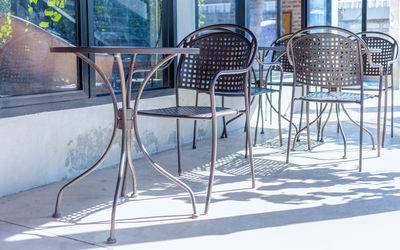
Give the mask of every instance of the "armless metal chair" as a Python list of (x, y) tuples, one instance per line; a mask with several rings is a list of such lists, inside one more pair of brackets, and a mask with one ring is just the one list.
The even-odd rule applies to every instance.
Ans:
[[(220, 24), (202, 28), (186, 36), (179, 45), (179, 47), (188, 48), (200, 48), (200, 55), (182, 55), (179, 60), (177, 69), (175, 90), (176, 88), (176, 105), (172, 107), (160, 108), (148, 110), (140, 110), (136, 113), (142, 116), (177, 119), (177, 127), (178, 173), (181, 174), (182, 170), (181, 162), (180, 127), (180, 120), (184, 119), (188, 120), (207, 120), (211, 121), (212, 127), (212, 144), (210, 172), (204, 214), (208, 213), (212, 190), (216, 160), (217, 148), (217, 118), (219, 117), (241, 113), (245, 113), (247, 127), (250, 127), (249, 118), (249, 106), (248, 83), (249, 71), (254, 60), (257, 49), (257, 42), (253, 33), (247, 29), (237, 25), (227, 24)], [(210, 106), (181, 106), (179, 100), (179, 89), (184, 89), (209, 93), (210, 101)], [(221, 107), (217, 107), (215, 99), (216, 93), (241, 93), (244, 100), (244, 109), (239, 110), (231, 108)], [(247, 130), (247, 135), (252, 185), (253, 189), (255, 185), (250, 130)], [(137, 96), (137, 106), (141, 95)], [(142, 85), (138, 93), (144, 88)]]
[[(379, 88), (381, 79), (364, 79), (364, 91), (378, 92), (380, 98), (382, 91), (384, 92), (384, 109), (383, 128), (381, 145), (384, 146), (386, 131), (386, 125), (388, 105), (388, 90), (391, 89), (391, 137), (393, 137), (393, 123), (394, 97), (393, 86), (394, 82), (393, 71), (393, 64), (398, 61), (398, 42), (391, 36), (382, 32), (369, 31), (357, 33), (365, 42), (369, 48), (378, 49), (382, 51), (378, 53), (372, 53), (371, 55), (373, 63), (383, 65), (383, 72), (384, 84), (381, 89)], [(381, 73), (379, 69), (369, 64), (366, 56), (364, 56), (363, 70), (364, 76), (371, 77), (382, 77)], [(378, 117), (380, 117), (380, 101), (378, 105), (379, 109)], [(347, 87), (346, 90), (355, 90), (351, 87)], [(388, 78), (389, 74), (391, 77), (390, 85)], [(378, 139), (378, 143), (380, 143), (379, 138)]]
[[(363, 117), (364, 100), (375, 96), (364, 94), (363, 77), (363, 50), (370, 64), (381, 69), (383, 68), (373, 64), (367, 45), (362, 39), (355, 34), (347, 30), (337, 27), (315, 26), (298, 31), (289, 39), (286, 49), (289, 61), (294, 69), (294, 81), (303, 84), (306, 88), (306, 94), (296, 99), (293, 85), (290, 120), (291, 122), (293, 118), (293, 109), (295, 100), (300, 100), (306, 102), (306, 122), (308, 149), (311, 150), (310, 141), (310, 134), (309, 111), (310, 102), (335, 104), (337, 109), (340, 104), (356, 103), (360, 105), (360, 124), (359, 171), (362, 170)], [(358, 86), (359, 93), (341, 92), (342, 88), (348, 86)], [(289, 162), (290, 145), (291, 135), (291, 125), (289, 128), (287, 154), (286, 162)], [(310, 87), (314, 86), (329, 90), (327, 92), (310, 92)], [(344, 158), (346, 155), (346, 146), (344, 134), (340, 122), (339, 125), (344, 141)], [(339, 122), (339, 116), (337, 112), (338, 120)]]

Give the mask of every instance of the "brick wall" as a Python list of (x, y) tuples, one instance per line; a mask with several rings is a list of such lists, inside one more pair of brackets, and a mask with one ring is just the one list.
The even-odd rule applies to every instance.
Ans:
[(291, 12), (292, 14), (292, 27), (291, 32), (295, 32), (301, 29), (301, 0), (282, 0), (282, 11), (283, 13), (287, 12)]

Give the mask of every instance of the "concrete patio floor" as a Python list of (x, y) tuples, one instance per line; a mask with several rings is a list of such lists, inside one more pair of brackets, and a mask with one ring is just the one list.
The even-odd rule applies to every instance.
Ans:
[[(345, 119), (343, 123), (349, 141), (347, 160), (342, 159), (343, 146), (341, 136), (337, 134), (334, 119), (327, 125), (325, 143), (316, 142), (315, 127), (312, 127), (313, 148), (311, 152), (306, 151), (305, 133), (295, 152), (291, 153), (290, 164), (285, 164), (286, 132), (284, 132), (284, 146), (279, 148), (276, 127), (270, 126), (258, 140), (259, 144), (254, 148), (256, 181), (256, 189), (251, 189), (248, 161), (244, 157), (244, 131), (232, 132), (227, 139), (218, 139), (218, 161), (211, 207), (208, 215), (191, 220), (191, 207), (187, 194), (181, 189), (159, 174), (143, 159), (133, 161), (138, 175), (138, 198), (127, 198), (118, 206), (116, 229), (117, 244), (110, 245), (105, 243), (108, 236), (111, 205), (117, 172), (117, 167), (103, 169), (95, 172), (65, 192), (61, 205), (62, 218), (58, 219), (51, 218), (57, 192), (66, 181), (48, 185), (0, 199), (0, 249), (152, 249), (312, 249), (399, 249), (398, 234), (398, 223), (400, 219), (400, 166), (398, 162), (400, 151), (400, 106), (395, 106), (395, 137), (390, 139), (390, 129), (380, 158), (376, 158), (376, 151), (371, 151), (370, 140), (365, 133), (363, 172), (358, 173), (358, 128)], [(183, 151), (183, 174), (181, 179), (195, 191), (199, 212), (203, 213), (210, 155), (210, 140), (199, 142), (196, 151), (186, 144)], [(155, 155), (154, 159), (171, 172), (176, 173), (176, 152), (172, 150)], [(365, 125), (375, 133), (375, 102), (369, 101), (365, 109), (366, 119)], [(349, 108), (352, 115), (357, 115), (357, 106)]]

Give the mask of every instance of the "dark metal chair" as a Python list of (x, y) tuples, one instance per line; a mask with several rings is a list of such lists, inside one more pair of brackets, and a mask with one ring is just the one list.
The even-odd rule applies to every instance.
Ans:
[[(393, 72), (393, 64), (398, 61), (398, 42), (391, 36), (382, 32), (370, 31), (357, 33), (365, 42), (369, 48), (380, 49), (381, 52), (371, 54), (373, 63), (383, 65), (384, 84), (380, 90), (380, 84), (379, 84), (382, 79), (364, 79), (364, 91), (378, 92), (379, 99), (380, 99), (382, 91), (385, 93), (384, 98), (384, 109), (383, 128), (381, 145), (384, 147), (388, 104), (388, 90), (391, 89), (391, 137), (393, 137), (393, 120), (394, 98), (393, 85), (394, 81)], [(371, 77), (382, 77), (381, 73), (378, 68), (374, 67), (369, 64), (366, 56), (364, 56), (363, 70), (364, 76)], [(346, 90), (354, 90), (354, 87), (347, 87)], [(391, 75), (391, 81), (389, 86), (388, 76)], [(379, 112), (381, 104), (379, 100)], [(377, 116), (380, 117), (380, 111)], [(378, 137), (378, 144), (380, 141)]]
[[(306, 102), (306, 122), (308, 149), (311, 150), (310, 137), (309, 107), (311, 102), (331, 104), (335, 104), (337, 109), (340, 104), (356, 103), (360, 105), (360, 136), (359, 159), (359, 172), (362, 168), (363, 117), (364, 100), (375, 96), (364, 94), (363, 75), (363, 66), (362, 49), (367, 57), (368, 63), (381, 71), (383, 67), (373, 63), (366, 43), (359, 37), (355, 34), (347, 30), (337, 27), (315, 26), (298, 31), (289, 39), (286, 49), (289, 61), (294, 69), (294, 81), (303, 84), (306, 89), (306, 94), (295, 99), (294, 84), (292, 90), (292, 95), (290, 119), (292, 123), (294, 102), (298, 100)], [(348, 86), (358, 86), (359, 93), (341, 92), (342, 88)], [(291, 135), (291, 125), (289, 128), (286, 162), (289, 162), (290, 145)], [(329, 90), (327, 92), (310, 92), (310, 88), (314, 86)], [(342, 127), (340, 121), (339, 126), (344, 142), (344, 157), (346, 157), (346, 143)], [(304, 129), (300, 129), (297, 135)], [(339, 121), (339, 114), (337, 112), (338, 120)], [(326, 106), (321, 112), (321, 116)]]
[[(279, 100), (281, 95), (281, 92), (275, 89), (267, 88), (265, 81), (258, 80), (255, 71), (253, 66), (251, 69), (254, 77), (252, 82), (250, 75), (249, 78), (249, 82), (250, 89), (249, 93), (250, 97), (250, 109), (254, 102), (257, 95), (259, 98), (259, 102), (257, 114), (257, 119), (254, 138), (254, 146), (256, 145), (257, 139), (257, 134), (258, 126), (261, 119), (262, 129), (261, 134), (265, 133), (264, 132), (264, 118), (262, 108), (262, 95), (269, 93), (279, 92)], [(227, 125), (237, 119), (243, 115), (243, 113), (240, 113), (227, 121), (225, 116), (222, 117), (223, 125), (223, 130), (220, 138), (228, 138)], [(259, 50), (256, 57), (256, 59), (260, 65), (271, 67), (274, 66), (280, 70), (281, 74), (281, 82), (283, 78), (283, 71), (281, 65), (278, 63), (265, 63), (263, 59), (259, 57), (262, 55)], [(226, 106), (225, 105), (225, 97), (243, 97), (243, 92), (215, 92), (216, 96), (222, 96), (222, 107)], [(195, 119), (194, 123), (192, 148), (196, 150), (197, 121)], [(279, 133), (281, 145), (282, 145), (281, 123), (279, 117)], [(199, 90), (196, 93), (195, 105), (197, 106), (199, 97)], [(245, 142), (245, 149), (246, 147), (245, 155), (246, 159), (248, 154), (247, 149), (247, 136)], [(268, 71), (265, 79), (268, 79), (268, 75), (272, 72)], [(247, 127), (245, 122), (245, 132)], [(278, 110), (280, 111), (280, 104)]]
[[(217, 118), (229, 115), (234, 115), (240, 113), (244, 113), (246, 117), (246, 124), (249, 128), (249, 90), (248, 79), (251, 66), (254, 60), (257, 49), (257, 42), (255, 37), (252, 32), (247, 29), (237, 25), (229, 24), (220, 24), (202, 28), (190, 34), (184, 38), (178, 46), (185, 48), (200, 48), (200, 55), (182, 55), (178, 64), (176, 78), (176, 106), (164, 108), (160, 108), (148, 110), (139, 110), (137, 114), (143, 116), (177, 119), (178, 169), (179, 176), (182, 172), (181, 159), (180, 130), (180, 119), (203, 120), (209, 120), (212, 124), (212, 148), (209, 180), (204, 213), (207, 215), (211, 198), (216, 159), (217, 145)], [(179, 89), (185, 89), (208, 93), (210, 98), (210, 106), (181, 106), (179, 102)], [(239, 92), (244, 99), (245, 108), (241, 110), (223, 107), (217, 107), (215, 97), (219, 93), (236, 95)], [(255, 186), (251, 139), (249, 131), (247, 129), (247, 135), (252, 185), (253, 189)], [(139, 105), (139, 96), (135, 105)]]
[[(267, 58), (271, 55), (271, 61), (274, 63), (279, 63), (282, 67), (283, 72), (287, 74), (293, 74), (293, 67), (290, 63), (285, 50), (284, 52), (266, 50), (261, 57), (263, 58)], [(274, 81), (272, 78), (272, 71), (277, 71), (281, 69), (277, 67), (270, 67), (267, 73), (270, 77), (270, 81), (268, 82), (268, 86), (272, 88), (275, 87), (279, 87), (279, 91), (281, 92), (283, 87), (291, 87), (293, 84), (293, 78), (289, 81), (281, 80), (283, 81)], [(289, 33), (282, 36), (277, 39), (271, 43), (271, 47), (286, 47), (288, 41), (292, 37), (293, 33)], [(270, 95), (268, 99), (267, 95), (267, 100), (270, 104), (270, 121), (272, 118), (272, 110), (278, 113), (280, 117), (281, 117), (289, 123), (289, 119), (280, 113), (278, 109), (277, 111), (272, 104), (272, 95)], [(301, 101), (300, 113), (300, 117), (298, 127), (292, 124), (295, 128), (297, 133), (299, 127), (300, 129), (302, 125), (304, 107), (304, 103)], [(304, 95), (304, 89), (302, 84), (296, 82), (295, 86), (301, 87), (301, 91)], [(317, 114), (319, 109), (318, 105), (316, 106)], [(320, 127), (320, 123), (321, 122), (317, 121), (318, 127)], [(299, 136), (297, 139), (299, 140)], [(318, 136), (319, 139), (319, 133)]]

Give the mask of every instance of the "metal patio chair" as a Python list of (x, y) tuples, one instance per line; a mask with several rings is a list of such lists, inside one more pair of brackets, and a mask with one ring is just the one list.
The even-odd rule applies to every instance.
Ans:
[[(264, 131), (264, 119), (261, 102), (263, 93), (264, 94), (279, 92), (279, 98), (280, 100), (281, 92), (275, 89), (267, 88), (266, 84), (260, 81), (257, 77), (254, 69), (252, 66), (251, 71), (254, 77), (253, 82), (249, 76), (249, 82), (250, 89), (249, 93), (250, 99), (250, 109), (254, 102), (257, 95), (259, 98), (259, 102), (257, 114), (257, 119), (254, 137), (254, 146), (256, 145), (257, 139), (257, 131), (261, 116), (262, 131), (261, 132), (263, 135)], [(228, 138), (227, 125), (237, 119), (243, 115), (243, 113), (240, 113), (227, 121), (225, 116), (222, 117), (223, 125), (223, 130), (220, 138)], [(239, 97), (243, 98), (243, 92), (216, 92), (215, 95), (222, 97), (222, 107), (226, 106), (225, 105), (225, 97)], [(283, 78), (283, 70), (280, 63), (265, 63), (261, 57), (260, 59), (261, 54), (259, 50), (255, 58), (258, 63), (269, 67), (274, 66), (279, 69), (281, 73), (281, 82)], [(196, 150), (197, 121), (195, 119), (194, 123), (192, 148)], [(279, 118), (279, 131), (280, 141), (282, 145), (281, 123)], [(196, 93), (195, 105), (198, 106), (199, 94), (199, 90)], [(247, 149), (247, 136), (245, 142), (245, 157), (246, 159), (248, 154)], [(268, 79), (268, 75), (272, 71), (268, 71), (265, 79)], [(245, 122), (244, 130), (246, 131), (247, 127)], [(280, 106), (278, 107), (279, 111), (280, 111)]]
[[(393, 64), (398, 61), (398, 42), (391, 36), (382, 32), (369, 31), (357, 33), (365, 42), (369, 48), (380, 49), (381, 52), (371, 54), (373, 63), (383, 65), (383, 77), (378, 68), (374, 67), (369, 64), (366, 56), (362, 57), (364, 61), (363, 66), (363, 70), (364, 76), (371, 77), (378, 77), (381, 79), (364, 79), (364, 91), (372, 92), (376, 92), (380, 100), (382, 92), (384, 92), (384, 114), (383, 123), (382, 140), (381, 145), (384, 146), (386, 131), (386, 125), (388, 105), (388, 90), (391, 89), (391, 137), (393, 137), (393, 122), (394, 98), (393, 85), (394, 81), (393, 70)], [(381, 104), (379, 100), (378, 109), (378, 119), (380, 119), (380, 110)], [(346, 87), (345, 90), (357, 90), (357, 88), (351, 87)], [(381, 89), (379, 87), (381, 86), (382, 76), (384, 84)], [(389, 74), (391, 77), (390, 85), (388, 78)], [(380, 143), (380, 139), (378, 137), (378, 143)]]
[[(178, 170), (179, 176), (182, 172), (181, 160), (180, 125), (180, 119), (201, 120), (209, 120), (212, 124), (212, 144), (210, 172), (204, 214), (208, 213), (212, 190), (216, 160), (217, 144), (217, 118), (229, 115), (234, 115), (240, 113), (245, 113), (247, 127), (250, 127), (249, 118), (249, 107), (248, 82), (249, 72), (257, 51), (257, 41), (252, 32), (245, 28), (237, 25), (229, 24), (220, 24), (205, 27), (193, 32), (184, 38), (178, 46), (186, 48), (200, 48), (200, 55), (181, 55), (178, 63), (175, 88), (176, 92), (176, 105), (172, 107), (160, 108), (148, 110), (139, 110), (138, 115), (150, 117), (169, 118), (177, 120), (177, 140), (178, 162)], [(181, 106), (179, 100), (179, 89), (186, 89), (195, 91), (208, 93), (210, 98), (210, 106)], [(231, 108), (221, 107), (217, 107), (215, 97), (218, 93), (231, 94), (241, 93), (241, 95), (244, 99), (244, 109), (240, 110)], [(255, 185), (250, 130), (247, 130), (247, 135), (252, 186), (254, 189)]]
[[(359, 163), (359, 172), (362, 168), (363, 117), (364, 100), (375, 96), (364, 94), (363, 75), (363, 50), (367, 58), (369, 64), (382, 70), (382, 66), (373, 64), (367, 45), (362, 39), (355, 34), (347, 30), (338, 27), (316, 26), (297, 31), (289, 40), (286, 49), (289, 61), (294, 69), (294, 81), (303, 84), (306, 89), (306, 94), (295, 99), (294, 85), (292, 89), (292, 95), (290, 121), (293, 119), (293, 107), (296, 100), (304, 101), (306, 104), (306, 122), (308, 150), (311, 150), (310, 139), (309, 107), (311, 102), (331, 104), (335, 104), (337, 109), (340, 104), (356, 103), (360, 105), (360, 130)], [(359, 93), (342, 92), (342, 88), (348, 86), (359, 86)], [(337, 112), (338, 123), (344, 142), (344, 159), (346, 156), (346, 141), (342, 127)], [(286, 162), (289, 162), (290, 145), (291, 135), (291, 127), (290, 125), (288, 136), (287, 155)], [(327, 92), (320, 91), (310, 92), (310, 87), (315, 87), (328, 90)], [(304, 129), (300, 129), (296, 135), (294, 141), (295, 143), (297, 135)], [(326, 104), (320, 115), (325, 111)]]

